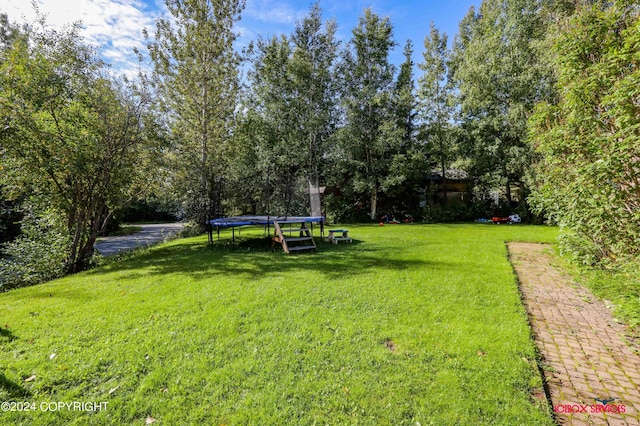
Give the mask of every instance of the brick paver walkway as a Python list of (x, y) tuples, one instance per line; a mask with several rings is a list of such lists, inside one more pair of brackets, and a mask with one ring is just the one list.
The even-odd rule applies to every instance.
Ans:
[[(508, 243), (508, 250), (517, 275), (537, 346), (543, 358), (544, 371), (556, 420), (560, 425), (640, 425), (640, 357), (624, 341), (625, 328), (613, 320), (611, 312), (586, 289), (576, 284), (551, 265), (552, 259), (547, 245), (528, 243)], [(616, 399), (605, 404), (595, 398), (603, 400)]]

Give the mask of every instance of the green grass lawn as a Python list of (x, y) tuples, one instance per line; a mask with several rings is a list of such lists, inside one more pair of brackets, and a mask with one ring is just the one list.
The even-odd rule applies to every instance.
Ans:
[[(246, 242), (252, 236), (262, 236), (261, 229), (243, 229), (241, 243), (229, 248), (230, 230), (215, 248), (206, 247), (206, 237), (172, 241), (127, 259), (77, 275), (0, 295), (0, 401), (25, 401), (35, 404), (36, 412), (0, 412), (1, 424), (144, 424), (149, 415), (157, 424), (178, 425), (252, 424), (257, 425), (356, 424), (379, 425), (552, 425), (546, 406), (531, 395), (542, 387), (526, 316), (506, 253), (505, 240), (553, 242), (558, 231), (552, 227), (475, 225), (418, 225), (348, 226), (354, 244), (331, 245), (320, 242), (317, 254), (286, 255), (269, 251), (265, 242)], [(106, 410), (91, 412), (39, 410), (42, 402), (108, 402)]]

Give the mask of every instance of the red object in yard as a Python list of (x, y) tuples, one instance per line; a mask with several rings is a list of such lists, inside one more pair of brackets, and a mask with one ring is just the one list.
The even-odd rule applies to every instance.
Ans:
[(505, 224), (509, 222), (509, 218), (507, 217), (492, 217), (492, 222), (495, 224)]

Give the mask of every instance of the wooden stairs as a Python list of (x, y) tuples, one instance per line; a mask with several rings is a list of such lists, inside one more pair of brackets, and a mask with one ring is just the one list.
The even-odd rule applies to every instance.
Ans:
[(274, 235), (272, 238), (272, 250), (276, 243), (281, 244), (284, 252), (289, 254), (292, 252), (297, 252), (314, 251), (317, 249), (310, 229), (306, 227), (306, 223), (297, 221), (274, 221)]

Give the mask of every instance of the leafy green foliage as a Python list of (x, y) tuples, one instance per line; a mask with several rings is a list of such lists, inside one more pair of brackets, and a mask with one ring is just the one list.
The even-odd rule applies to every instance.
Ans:
[(389, 162), (389, 174), (394, 176), (392, 183), (381, 195), (378, 203), (380, 211), (387, 213), (396, 212), (403, 215), (412, 214), (419, 211), (420, 197), (421, 192), (424, 188), (424, 180), (425, 172), (430, 169), (430, 160), (426, 145), (417, 138), (420, 130), (420, 118), (418, 114), (418, 101), (416, 97), (416, 92), (414, 75), (413, 46), (409, 39), (405, 45), (403, 53), (405, 60), (400, 66), (392, 96), (392, 120), (395, 120), (396, 131), (392, 137), (401, 137), (394, 150), (394, 154)]
[(303, 175), (303, 165), (307, 163), (307, 150), (301, 147), (301, 141), (297, 139), (299, 123), (294, 106), (299, 103), (293, 83), (294, 78), (291, 65), (293, 47), (287, 37), (282, 36), (258, 41), (257, 48), (257, 56), (254, 60), (254, 69), (250, 75), (252, 82), (252, 90), (249, 101), (249, 107), (243, 117), (237, 141), (243, 144), (239, 150), (246, 153), (238, 158), (243, 166), (238, 176), (252, 183), (252, 197), (263, 212), (271, 214), (287, 214), (296, 210), (292, 203), (298, 179)]
[(20, 227), (19, 223), (22, 218), (22, 213), (18, 207), (18, 202), (14, 200), (7, 200), (3, 198), (3, 193), (0, 188), (0, 244), (10, 241), (19, 235), (20, 231)]
[(303, 158), (302, 170), (315, 186), (319, 184), (321, 173), (320, 167), (323, 156), (328, 148), (328, 144), (334, 133), (339, 118), (338, 105), (338, 81), (335, 75), (335, 65), (337, 58), (338, 42), (335, 37), (337, 27), (335, 21), (329, 20), (323, 26), (319, 1), (311, 7), (308, 15), (297, 24), (291, 39), (293, 50), (290, 62), (293, 87), (296, 94), (294, 106), (295, 120), (292, 124), (296, 130), (299, 148), (292, 146), (291, 148), (298, 150)]
[(238, 169), (238, 184), (248, 188), (241, 196), (253, 203), (253, 210), (273, 214), (309, 214), (308, 182), (316, 186), (325, 179), (326, 169), (323, 165), (323, 157), (328, 150), (339, 118), (335, 69), (338, 51), (338, 42), (335, 38), (336, 26), (334, 21), (323, 22), (319, 4), (315, 3), (304, 18), (298, 22), (292, 35), (258, 40), (252, 69), (250, 73), (251, 88), (245, 100), (246, 109), (241, 120), (237, 137), (237, 150), (234, 155), (241, 165)]
[(134, 85), (112, 78), (94, 50), (82, 42), (76, 25), (58, 32), (47, 28), (42, 17), (38, 26), (27, 27), (27, 36), (16, 38), (8, 49), (3, 50), (0, 62), (0, 110), (5, 121), (0, 137), (3, 151), (0, 181), (6, 194), (13, 197), (28, 196), (40, 203), (40, 210), (57, 210), (71, 237), (66, 263), (68, 271), (77, 271), (85, 266), (98, 235), (105, 227), (112, 213), (133, 194), (141, 192), (147, 182), (153, 179), (150, 164), (156, 145), (150, 135), (155, 123), (147, 116), (148, 97)]
[(519, 186), (521, 201), (526, 195), (525, 177), (529, 171), (532, 159), (532, 150), (527, 141), (527, 120), (536, 102), (543, 100), (550, 94), (547, 71), (537, 46), (546, 34), (546, 23), (539, 2), (527, 0), (485, 0), (477, 12), (473, 7), (460, 24), (460, 34), (455, 40), (451, 64), (451, 77), (458, 91), (459, 118), (462, 127), (461, 147), (471, 173), (482, 186), (503, 187), (506, 199), (512, 202), (511, 184)]
[(417, 97), (419, 104), (418, 112), (421, 123), (420, 140), (424, 141), (431, 156), (437, 160), (437, 164), (442, 176), (446, 179), (446, 170), (450, 167), (456, 156), (455, 130), (452, 124), (454, 116), (454, 109), (452, 105), (453, 85), (447, 81), (447, 75), (449, 68), (449, 60), (451, 53), (447, 47), (447, 34), (441, 34), (432, 21), (429, 34), (424, 41), (423, 63), (418, 64), (423, 73), (419, 79)]
[(394, 91), (394, 104), (395, 114), (399, 128), (403, 129), (403, 134), (402, 139), (406, 149), (410, 149), (415, 140), (415, 135), (417, 128), (416, 122), (417, 116), (416, 111), (417, 103), (415, 95), (415, 84), (413, 70), (415, 64), (412, 58), (413, 54), (413, 46), (411, 40), (407, 40), (403, 52), (405, 58), (404, 62), (400, 65)]
[(388, 17), (384, 18), (377, 15), (370, 9), (366, 9), (358, 24), (354, 29), (350, 47), (345, 54), (342, 73), (345, 77), (345, 87), (343, 102), (346, 113), (346, 122), (340, 133), (340, 150), (336, 153), (342, 161), (344, 172), (350, 182), (354, 194), (361, 196), (369, 207), (369, 218), (374, 221), (377, 216), (378, 201), (379, 195), (402, 183), (404, 176), (394, 173), (394, 164), (403, 160), (401, 149), (403, 139), (406, 129), (397, 125), (397, 120), (393, 113), (393, 85), (394, 67), (389, 62), (389, 54), (395, 43), (392, 36), (393, 28)]
[(640, 254), (640, 113), (637, 89), (640, 82), (640, 17), (638, 10), (622, 0), (608, 7), (583, 6), (559, 28), (553, 39), (553, 50), (558, 82), (559, 98), (557, 103), (539, 105), (531, 122), (531, 137), (542, 157), (537, 166), (539, 184), (532, 198), (533, 203), (559, 224), (563, 230), (563, 248), (584, 263), (591, 264)]
[(40, 213), (29, 211), (22, 220), (21, 235), (13, 241), (4, 245), (3, 252), (7, 257), (0, 260), (0, 291), (36, 284), (54, 279), (64, 275), (70, 242), (70, 237), (57, 212), (50, 212)]
[(170, 200), (147, 197), (149, 198), (135, 200), (127, 205), (120, 211), (116, 214), (119, 222), (174, 222), (177, 220), (178, 206)]

